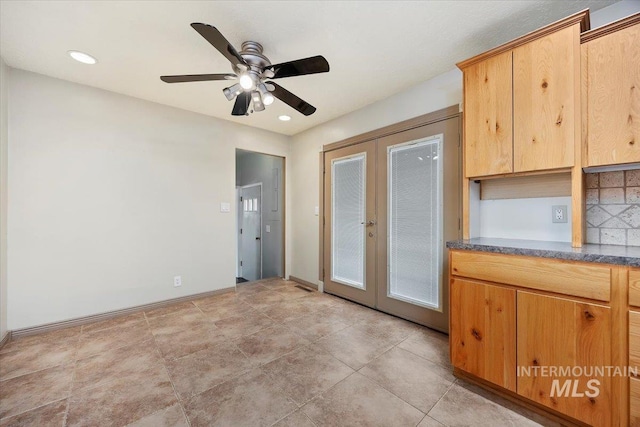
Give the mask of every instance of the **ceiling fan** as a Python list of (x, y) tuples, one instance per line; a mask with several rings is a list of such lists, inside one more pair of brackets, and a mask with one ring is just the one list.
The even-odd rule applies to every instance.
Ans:
[(239, 53), (214, 26), (201, 23), (192, 23), (191, 26), (215, 48), (230, 61), (234, 73), (161, 76), (161, 80), (167, 83), (175, 83), (199, 81), (232, 80), (239, 78), (239, 82), (222, 90), (229, 101), (236, 99), (232, 111), (232, 115), (239, 116), (248, 115), (252, 103), (254, 111), (262, 111), (277, 98), (306, 116), (313, 114), (316, 108), (272, 81), (265, 80), (328, 72), (330, 66), (323, 56), (316, 56), (272, 65), (268, 58), (262, 54), (263, 48), (261, 44), (253, 41), (245, 41), (242, 45), (242, 49)]

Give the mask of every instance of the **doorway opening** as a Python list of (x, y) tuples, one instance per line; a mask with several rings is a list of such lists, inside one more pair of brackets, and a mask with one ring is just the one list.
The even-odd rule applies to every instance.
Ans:
[(281, 157), (237, 149), (236, 158), (237, 248), (236, 283), (249, 282), (269, 278), (284, 277), (284, 253), (285, 217), (284, 204), (285, 196), (284, 187), (285, 159)]

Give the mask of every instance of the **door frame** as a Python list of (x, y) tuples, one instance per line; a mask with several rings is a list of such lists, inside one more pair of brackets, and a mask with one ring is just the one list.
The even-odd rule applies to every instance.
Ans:
[[(263, 275), (262, 269), (263, 243), (263, 225), (262, 221), (263, 217), (262, 212), (263, 200), (262, 202), (263, 194), (262, 182), (258, 182), (260, 183), (255, 183), (237, 187), (241, 193), (243, 189), (259, 186), (260, 188), (260, 208), (259, 213), (260, 217), (259, 221), (260, 225), (260, 255), (259, 260), (260, 266), (259, 265), (260, 278), (257, 280), (261, 280)], [(237, 232), (242, 228), (243, 222), (239, 222), (236, 233), (238, 253), (236, 254), (238, 263), (240, 262), (241, 254), (240, 254), (242, 247), (240, 234)], [(243, 217), (244, 216), (238, 215), (239, 220), (243, 221)], [(240, 274), (242, 274), (242, 266), (240, 266)]]
[[(325, 276), (330, 273), (324, 271), (325, 259), (325, 229), (326, 219), (324, 215), (325, 207), (324, 201), (325, 197), (324, 184), (326, 171), (325, 166), (325, 157), (326, 153), (342, 148), (392, 135), (456, 117), (459, 117), (459, 138), (458, 145), (461, 149), (458, 164), (458, 174), (462, 184), (462, 167), (464, 155), (461, 144), (463, 133), (463, 114), (459, 103), (436, 111), (361, 134), (339, 141), (323, 145), (322, 150), (319, 154), (319, 211), (321, 216), (318, 229), (319, 241), (318, 279), (324, 284)], [(464, 187), (459, 196), (459, 217), (462, 221), (465, 217), (464, 212), (469, 208), (464, 203)], [(446, 252), (442, 257), (448, 259)]]

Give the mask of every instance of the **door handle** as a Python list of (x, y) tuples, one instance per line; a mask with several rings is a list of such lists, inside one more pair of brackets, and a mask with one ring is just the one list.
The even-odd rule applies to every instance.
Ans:
[(256, 237), (255, 240), (261, 240), (261, 237)]
[(366, 225), (367, 227), (372, 226), (373, 226), (377, 223), (376, 222), (375, 220), (370, 220), (366, 222), (361, 222), (362, 225)]

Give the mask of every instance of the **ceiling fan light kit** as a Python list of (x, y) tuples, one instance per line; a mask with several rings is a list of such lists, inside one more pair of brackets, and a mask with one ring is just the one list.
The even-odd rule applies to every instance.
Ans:
[[(243, 116), (255, 111), (262, 111), (277, 98), (306, 116), (310, 115), (317, 111), (315, 107), (273, 82), (265, 80), (328, 72), (330, 66), (324, 57), (318, 56), (272, 65), (269, 59), (263, 55), (263, 46), (255, 41), (246, 41), (242, 43), (241, 52), (237, 51), (215, 27), (201, 23), (192, 23), (191, 26), (226, 58), (231, 64), (234, 74), (209, 74), (161, 76), (161, 80), (167, 83), (177, 83), (199, 81), (232, 80), (239, 78), (239, 82), (222, 90), (228, 101), (235, 100), (231, 115)], [(252, 104), (253, 110), (249, 111)]]

